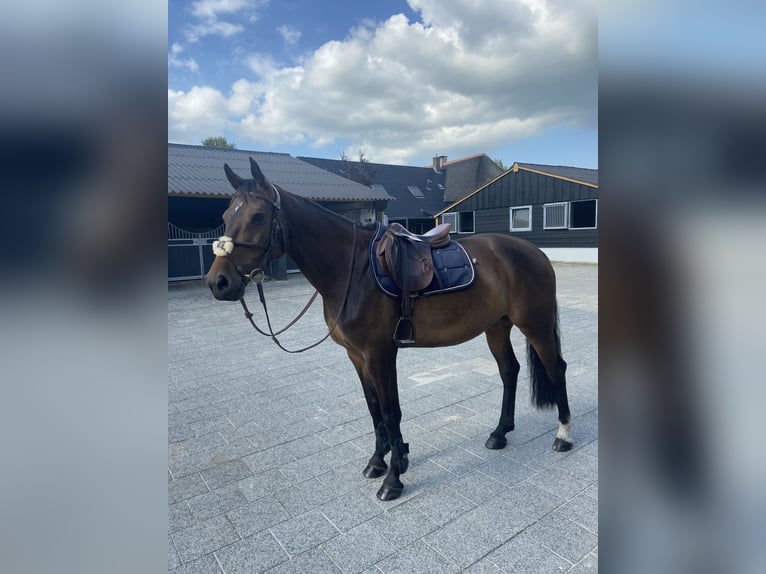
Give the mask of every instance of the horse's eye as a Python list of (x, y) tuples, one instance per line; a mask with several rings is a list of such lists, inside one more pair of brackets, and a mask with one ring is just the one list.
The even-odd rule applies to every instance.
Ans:
[(251, 218), (251, 224), (254, 224), (262, 222), (264, 218), (264, 214), (262, 213), (255, 213)]

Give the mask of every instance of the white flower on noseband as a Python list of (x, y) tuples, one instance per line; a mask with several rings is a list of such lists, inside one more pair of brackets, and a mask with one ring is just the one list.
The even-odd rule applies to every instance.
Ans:
[(233, 239), (227, 236), (222, 236), (217, 240), (213, 241), (212, 245), (213, 251), (215, 255), (221, 257), (225, 257), (232, 253), (234, 246)]

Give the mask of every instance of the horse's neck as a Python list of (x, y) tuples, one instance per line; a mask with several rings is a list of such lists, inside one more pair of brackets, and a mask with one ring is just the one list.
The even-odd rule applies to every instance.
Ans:
[(340, 221), (320, 208), (284, 194), (282, 216), (282, 224), (285, 236), (285, 250), (311, 284), (316, 288), (325, 299), (343, 295), (345, 284), (348, 280), (354, 230), (352, 225)]

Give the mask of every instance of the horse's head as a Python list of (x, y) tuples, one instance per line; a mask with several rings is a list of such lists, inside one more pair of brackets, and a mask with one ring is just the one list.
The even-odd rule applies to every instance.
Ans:
[(221, 300), (239, 300), (243, 295), (248, 280), (260, 276), (265, 265), (282, 254), (283, 248), (279, 224), (280, 196), (275, 186), (268, 182), (255, 161), (250, 157), (250, 162), (253, 179), (244, 179), (235, 174), (228, 164), (223, 165), (226, 177), (236, 192), (223, 216), (225, 227), (224, 235), (212, 244), (216, 257), (206, 277), (206, 281), (215, 298)]

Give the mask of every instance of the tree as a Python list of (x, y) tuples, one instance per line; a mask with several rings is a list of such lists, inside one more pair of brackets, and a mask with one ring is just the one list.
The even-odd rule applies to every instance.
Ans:
[(203, 146), (212, 147), (216, 147), (230, 149), (236, 149), (236, 144), (228, 142), (224, 136), (210, 136), (201, 141)]
[(375, 176), (376, 170), (372, 167), (363, 150), (359, 149), (359, 160), (352, 160), (344, 151), (340, 157), (342, 164), (339, 174), (346, 178), (366, 186), (370, 186)]
[(504, 171), (508, 169), (510, 167), (505, 165), (502, 159), (498, 158), (493, 158), (493, 161)]

